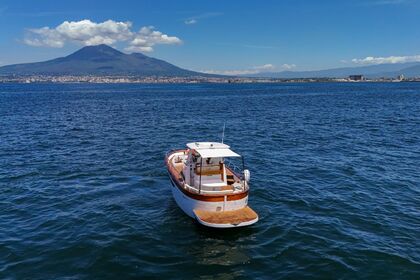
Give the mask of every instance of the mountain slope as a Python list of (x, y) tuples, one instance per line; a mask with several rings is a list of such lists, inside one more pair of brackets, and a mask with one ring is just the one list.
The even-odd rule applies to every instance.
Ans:
[(420, 63), (413, 66), (408, 67), (392, 73), (387, 73), (385, 74), (390, 75), (394, 76), (402, 74), (407, 77), (420, 77)]
[(87, 46), (65, 57), (55, 59), (43, 62), (20, 64), (6, 66), (0, 67), (0, 74), (7, 75), (126, 75), (149, 76), (207, 76), (209, 75), (183, 69), (162, 60), (149, 57), (140, 53), (126, 54), (106, 45), (99, 45), (95, 46)]

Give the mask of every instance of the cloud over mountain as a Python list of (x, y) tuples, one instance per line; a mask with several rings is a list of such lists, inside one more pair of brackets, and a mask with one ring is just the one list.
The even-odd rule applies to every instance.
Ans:
[(146, 27), (142, 27), (140, 30), (129, 43), (129, 47), (125, 48), (126, 51), (137, 52), (137, 51), (144, 52), (149, 52), (153, 51), (153, 46), (159, 44), (180, 44), (183, 42), (177, 37), (173, 36), (169, 36), (159, 31), (155, 31), (153, 26)]
[(408, 63), (409, 62), (420, 62), (420, 55), (415, 55), (411, 56), (399, 56), (379, 57), (373, 57), (371, 56), (359, 59), (357, 58), (350, 60), (354, 63), (359, 64), (369, 65), (382, 64)]
[(69, 43), (75, 43), (87, 46), (102, 44), (106, 44), (111, 45), (117, 42), (128, 42), (128, 46), (125, 50), (134, 52), (138, 51), (145, 52), (152, 52), (154, 46), (160, 44), (181, 44), (182, 40), (174, 36), (169, 36), (159, 31), (155, 30), (153, 26), (142, 27), (137, 33), (131, 30), (132, 26), (132, 22), (118, 22), (113, 20), (109, 20), (99, 23), (94, 22), (88, 19), (78, 21), (65, 21), (54, 28), (47, 27), (28, 29), (23, 41), (27, 45), (39, 47), (43, 46), (48, 47), (60, 48)]

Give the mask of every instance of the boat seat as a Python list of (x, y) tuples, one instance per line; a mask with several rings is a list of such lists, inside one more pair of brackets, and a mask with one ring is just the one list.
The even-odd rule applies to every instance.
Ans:
[(227, 184), (230, 185), (234, 184), (235, 182), (235, 180), (234, 175), (229, 175), (229, 173), (226, 177), (227, 179)]
[[(221, 175), (222, 173), (222, 171), (218, 170), (202, 170), (201, 173), (202, 176), (219, 175), (217, 174)], [(196, 175), (200, 175), (200, 171), (198, 170), (196, 170)]]
[[(227, 183), (223, 180), (222, 179), (220, 175), (211, 175), (209, 176), (201, 176), (201, 186), (208, 189), (215, 190), (222, 187), (227, 185)], [(195, 180), (195, 185), (198, 186), (200, 185), (200, 177), (196, 177)]]
[(205, 187), (222, 187), (226, 186), (226, 183), (222, 181), (218, 182), (210, 183), (202, 183), (202, 186)]

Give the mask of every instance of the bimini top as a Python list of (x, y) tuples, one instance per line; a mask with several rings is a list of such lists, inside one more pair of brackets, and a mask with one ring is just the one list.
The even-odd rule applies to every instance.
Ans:
[(228, 145), (222, 143), (212, 142), (197, 142), (193, 143), (188, 143), (187, 146), (190, 149), (192, 149), (198, 152), (202, 158), (228, 157), (240, 157), (240, 155), (232, 151)]

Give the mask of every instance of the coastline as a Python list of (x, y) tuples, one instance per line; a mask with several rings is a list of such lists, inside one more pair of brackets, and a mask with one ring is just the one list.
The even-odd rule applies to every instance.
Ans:
[(347, 82), (351, 83), (370, 82), (420, 82), (420, 77), (400, 79), (388, 78), (365, 79), (360, 81), (355, 81), (348, 78), (297, 78), (293, 79), (275, 78), (259, 78), (237, 77), (206, 77), (202, 76), (182, 77), (173, 77), (151, 76), (147, 77), (133, 76), (100, 76), (82, 75), (78, 76), (70, 75), (57, 76), (43, 75), (19, 76), (13, 75), (15, 76), (0, 76), (0, 83), (92, 83), (115, 84), (127, 83), (150, 84), (175, 84), (184, 83), (188, 84), (205, 83), (219, 83), (223, 84), (232, 83), (305, 83), (328, 82)]

